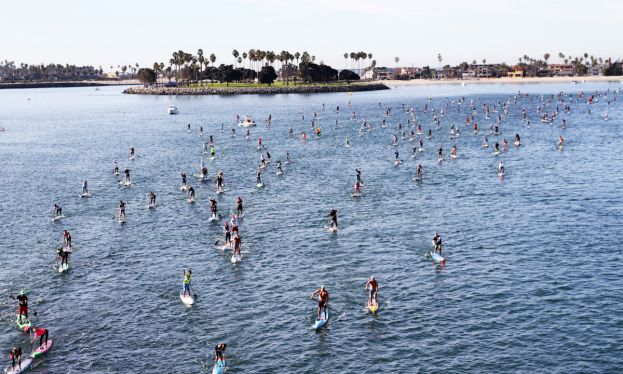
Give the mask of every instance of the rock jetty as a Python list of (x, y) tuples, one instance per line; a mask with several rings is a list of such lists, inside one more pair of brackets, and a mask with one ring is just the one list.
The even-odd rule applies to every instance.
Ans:
[(211, 87), (207, 86), (201, 87), (130, 87), (122, 92), (128, 94), (159, 95), (228, 95), (251, 94), (301, 94), (366, 91), (381, 90), (391, 89), (387, 86), (379, 83), (372, 83), (370, 84), (330, 85), (308, 85), (274, 86), (242, 87)]

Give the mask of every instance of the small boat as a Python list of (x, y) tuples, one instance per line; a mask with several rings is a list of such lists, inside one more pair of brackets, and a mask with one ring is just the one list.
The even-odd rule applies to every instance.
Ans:
[(254, 120), (251, 117), (247, 116), (246, 115), (243, 121), (239, 123), (239, 126), (247, 128), (250, 127), (256, 126), (256, 124)]
[[(318, 330), (324, 326), (328, 320), (329, 316), (329, 311), (327, 308), (326, 312), (325, 317), (324, 319), (317, 319), (314, 324), (313, 327), (313, 329)], [(322, 316), (322, 313), (321, 314)]]
[(179, 113), (178, 108), (174, 105), (169, 105), (168, 110), (168, 114), (173, 115), (173, 114), (177, 114)]

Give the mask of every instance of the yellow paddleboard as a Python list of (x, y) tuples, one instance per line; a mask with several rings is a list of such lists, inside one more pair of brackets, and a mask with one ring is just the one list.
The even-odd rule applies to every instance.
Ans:
[(377, 302), (373, 300), (372, 302), (367, 305), (370, 312), (375, 313), (377, 312), (378, 308), (378, 304)]

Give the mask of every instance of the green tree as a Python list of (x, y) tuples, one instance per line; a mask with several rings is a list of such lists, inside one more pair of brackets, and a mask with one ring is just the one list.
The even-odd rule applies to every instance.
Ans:
[(141, 68), (140, 70), (139, 68), (137, 75), (137, 79), (146, 86), (150, 85), (156, 82), (156, 74), (153, 69), (147, 68)]
[(260, 83), (265, 84), (271, 85), (277, 77), (274, 67), (268, 65), (262, 67), (258, 75), (258, 79)]
[(360, 76), (350, 70), (345, 69), (340, 71), (339, 76), (338, 75), (339, 80), (346, 81), (349, 83), (352, 81), (356, 80), (360, 80)]
[(235, 48), (232, 52), (232, 54), (234, 58), (234, 62), (236, 62), (238, 57), (239, 57), (239, 53)]

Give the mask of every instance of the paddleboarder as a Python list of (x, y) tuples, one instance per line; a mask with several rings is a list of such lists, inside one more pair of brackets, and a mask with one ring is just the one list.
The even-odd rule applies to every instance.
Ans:
[(373, 300), (374, 300), (374, 302), (378, 304), (378, 298), (377, 300), (378, 292), (378, 283), (372, 275), (369, 280), (367, 282), (365, 286), (366, 291), (368, 289), (370, 290), (368, 304), (371, 305)]
[(327, 313), (327, 308), (329, 300), (329, 294), (324, 285), (319, 288), (319, 289), (315, 291), (311, 294), (310, 299), (314, 299), (314, 296), (318, 295), (318, 313), (317, 319), (320, 320), (321, 312), (322, 311), (323, 311), (325, 319), (326, 319)]

